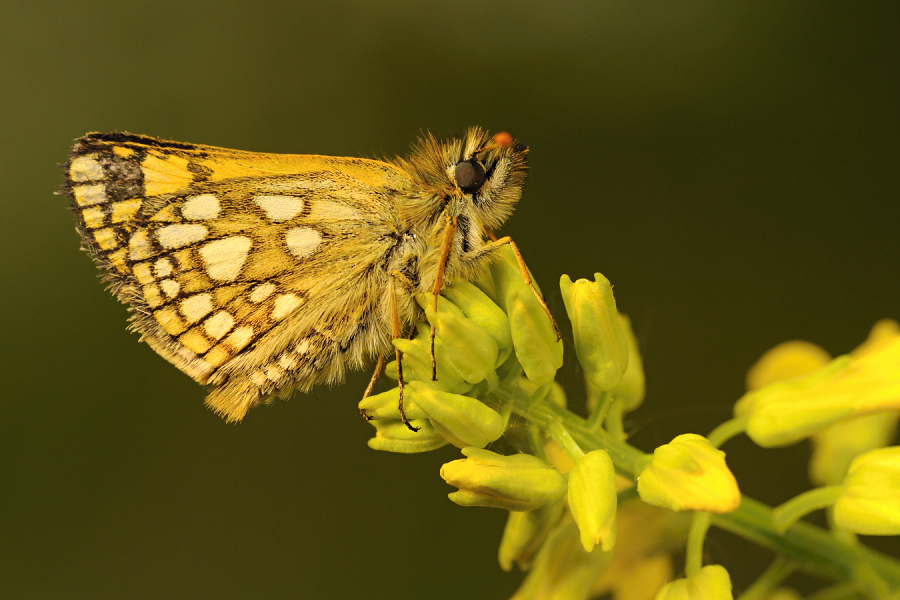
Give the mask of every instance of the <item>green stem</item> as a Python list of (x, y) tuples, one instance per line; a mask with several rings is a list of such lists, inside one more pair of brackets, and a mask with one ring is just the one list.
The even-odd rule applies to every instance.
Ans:
[(549, 426), (549, 432), (551, 436), (567, 453), (574, 463), (584, 456), (584, 452), (575, 441), (565, 428), (560, 420), (556, 420)]
[(842, 582), (824, 589), (812, 595), (807, 597), (807, 600), (846, 600), (857, 599), (862, 597), (858, 592), (856, 586), (850, 582)]
[(611, 405), (608, 416), (606, 421), (607, 425), (607, 430), (613, 437), (619, 441), (624, 442), (626, 438), (624, 431), (623, 423), (624, 401), (620, 398), (615, 398)]
[(719, 448), (730, 439), (745, 432), (748, 420), (747, 416), (742, 417), (737, 417), (724, 422), (715, 428), (707, 437), (708, 441), (717, 448)]
[(861, 545), (850, 546), (839, 541), (829, 532), (804, 522), (793, 523), (783, 534), (776, 531), (772, 517), (772, 508), (745, 496), (738, 510), (725, 515), (713, 515), (712, 524), (762, 546), (770, 549), (796, 564), (798, 569), (837, 581), (857, 581), (863, 573), (869, 570), (874, 572), (890, 590), (900, 590), (900, 563), (894, 559)]
[(707, 512), (695, 512), (693, 516), (688, 536), (686, 548), (686, 555), (685, 572), (688, 577), (695, 575), (701, 570), (703, 561), (703, 546), (706, 534), (711, 522), (711, 515)]
[(773, 562), (757, 579), (752, 585), (739, 596), (737, 600), (762, 600), (767, 594), (795, 571), (796, 567), (782, 557), (777, 557)]
[(602, 391), (596, 394), (596, 398), (593, 398), (593, 387), (589, 382), (585, 382), (588, 388), (589, 400), (589, 407), (592, 400), (594, 401), (594, 407), (587, 421), (587, 426), (593, 431), (599, 430), (602, 426), (612, 402), (612, 396), (606, 391)]
[[(783, 534), (775, 530), (771, 508), (751, 498), (743, 497), (741, 506), (734, 512), (722, 515), (712, 515), (712, 524), (771, 550), (797, 565), (798, 569), (837, 581), (852, 581), (868, 566), (893, 591), (900, 590), (900, 562), (861, 545), (853, 546), (843, 543), (828, 532), (804, 522), (793, 523)], [(642, 451), (602, 431), (591, 431), (583, 418), (563, 408), (543, 402), (531, 402), (521, 389), (509, 384), (503, 384), (497, 392), (513, 402), (513, 412), (532, 424), (546, 431), (557, 418), (583, 451), (602, 449), (608, 451), (618, 473), (635, 478), (635, 465), (645, 456)]]
[(810, 512), (831, 506), (836, 502), (843, 490), (843, 486), (826, 486), (804, 492), (772, 510), (773, 522), (777, 531), (782, 532)]

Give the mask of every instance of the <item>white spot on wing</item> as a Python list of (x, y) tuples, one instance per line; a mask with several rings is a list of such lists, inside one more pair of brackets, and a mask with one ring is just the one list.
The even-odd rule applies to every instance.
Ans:
[(276, 287), (273, 283), (265, 283), (254, 288), (249, 297), (250, 301), (256, 303), (260, 303), (271, 295), (275, 291)]
[(242, 326), (234, 330), (225, 340), (236, 352), (239, 351), (248, 344), (252, 337), (254, 331), (251, 326)]
[(220, 339), (231, 329), (234, 324), (234, 319), (228, 312), (223, 310), (218, 312), (205, 321), (203, 325), (207, 333), (216, 340)]
[(285, 241), (291, 253), (298, 258), (302, 259), (307, 257), (314, 253), (320, 245), (322, 237), (318, 231), (307, 227), (297, 227), (288, 231), (285, 235)]
[(165, 279), (160, 282), (160, 286), (163, 291), (169, 299), (176, 297), (180, 289), (180, 284), (176, 280), (172, 279)]
[(302, 304), (302, 299), (294, 294), (289, 293), (287, 294), (282, 294), (276, 297), (272, 313), (272, 319), (279, 320), (290, 314), (295, 309)]
[(293, 218), (302, 212), (304, 205), (303, 199), (291, 196), (273, 195), (259, 195), (254, 197), (254, 201), (263, 209), (268, 219), (277, 222), (288, 220)]
[(302, 355), (308, 352), (311, 343), (309, 338), (305, 338), (298, 343), (295, 349), (295, 352), (300, 355)]
[(218, 281), (233, 281), (238, 275), (245, 262), (253, 240), (245, 236), (233, 236), (211, 242), (199, 249), (199, 253), (204, 262), (209, 276)]
[(206, 237), (208, 230), (204, 225), (196, 224), (172, 224), (164, 227), (158, 230), (157, 234), (159, 242), (163, 247), (169, 249), (182, 247), (201, 240)]
[(147, 231), (141, 230), (134, 233), (129, 240), (129, 257), (133, 260), (140, 260), (148, 257), (153, 253), (153, 249), (150, 243)]
[(169, 276), (173, 272), (173, 268), (171, 262), (166, 258), (160, 258), (155, 264), (155, 268), (156, 274), (158, 278), (164, 278)]
[(94, 185), (78, 185), (74, 186), (73, 191), (74, 197), (77, 204), (82, 207), (94, 205), (103, 203), (107, 201), (104, 184), (96, 184)]
[(76, 182), (98, 181), (102, 180), (104, 176), (102, 166), (96, 159), (96, 155), (79, 156), (73, 160), (70, 166), (69, 173), (72, 180)]
[(182, 207), (182, 216), (187, 219), (194, 220), (202, 220), (213, 219), (217, 217), (220, 211), (220, 205), (217, 197), (211, 194), (203, 194), (188, 199)]
[(212, 311), (213, 307), (211, 294), (207, 293), (192, 295), (181, 302), (181, 311), (189, 323), (195, 323)]

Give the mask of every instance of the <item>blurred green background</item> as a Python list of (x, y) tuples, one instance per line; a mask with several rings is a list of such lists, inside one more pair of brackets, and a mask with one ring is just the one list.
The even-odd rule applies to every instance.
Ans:
[[(900, 129), (899, 5), (893, 3), (742, 2), (332, 2), (7, 2), (0, 25), (2, 300), (2, 402), (0, 406), (0, 596), (7, 598), (505, 598), (516, 589), (522, 574), (500, 572), (495, 554), (505, 516), (498, 511), (460, 508), (447, 501), (438, 466), (459, 456), (452, 448), (417, 456), (382, 455), (365, 447), (371, 431), (354, 408), (369, 376), (359, 372), (345, 385), (256, 409), (240, 426), (227, 425), (202, 406), (204, 391), (125, 331), (126, 311), (98, 284), (96, 268), (81, 251), (65, 198), (54, 196), (71, 141), (88, 131), (120, 130), (247, 150), (374, 157), (403, 154), (422, 129), (449, 136), (472, 124), (513, 132), (532, 149), (527, 193), (502, 233), (515, 237), (558, 317), (565, 315), (556, 282), (562, 272), (581, 278), (600, 270), (614, 283), (620, 309), (632, 316), (644, 351), (649, 397), (627, 423), (635, 443), (648, 450), (684, 431), (704, 433), (729, 416), (730, 405), (742, 392), (744, 371), (764, 350), (785, 339), (809, 339), (840, 355), (861, 342), (877, 318), (900, 317), (898, 142)], [(737, 439), (725, 448), (744, 491), (771, 504), (804, 490), (806, 446), (762, 452)], [(743, 589), (769, 558), (722, 532), (712, 532), (708, 559), (731, 566), (735, 585)], [(581, 400), (578, 369), (569, 363), (560, 374), (576, 407)], [(879, 548), (898, 555), (894, 540), (874, 540)]]

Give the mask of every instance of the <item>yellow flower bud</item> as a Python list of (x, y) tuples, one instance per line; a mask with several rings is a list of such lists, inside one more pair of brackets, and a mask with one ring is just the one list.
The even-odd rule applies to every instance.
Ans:
[(893, 439), (899, 415), (895, 411), (862, 416), (837, 423), (812, 436), (813, 450), (809, 466), (810, 480), (820, 485), (836, 485), (842, 482), (853, 459), (863, 453), (873, 449), (883, 447)]
[(638, 499), (633, 499), (619, 506), (616, 514), (618, 538), (611, 563), (598, 577), (592, 588), (591, 598), (611, 592), (614, 599), (647, 600), (653, 598), (662, 586), (673, 578), (674, 572), (672, 553), (681, 549), (691, 520), (690, 513), (676, 513), (646, 504)]
[(462, 281), (452, 284), (441, 293), (454, 304), (459, 307), (464, 314), (492, 337), (500, 348), (507, 348), (511, 346), (512, 342), (508, 318), (501, 308), (476, 286), (466, 281)]
[(664, 586), (656, 596), (656, 600), (733, 600), (732, 587), (729, 575), (725, 568), (719, 565), (709, 565), (702, 568), (699, 572), (692, 576), (684, 579), (679, 579)]
[(529, 573), (512, 600), (562, 600), (587, 598), (598, 575), (612, 559), (614, 552), (602, 552), (599, 548), (586, 553), (579, 540), (579, 531), (572, 518), (567, 513), (561, 522), (551, 531), (536, 557)]
[[(840, 422), (812, 436), (813, 449), (810, 465), (810, 477), (813, 482), (822, 485), (836, 485), (842, 482), (852, 460), (867, 451), (887, 445), (894, 437), (900, 412), (892, 411), (862, 416)], [(875, 323), (866, 341), (850, 353), (852, 358), (858, 358), (882, 348), (888, 344), (900, 334), (900, 325), (895, 321), (887, 319)]]
[(863, 535), (900, 535), (900, 446), (873, 450), (859, 456), (852, 462), (844, 481), (844, 489), (834, 506), (834, 521), (837, 526)]
[(434, 427), (452, 444), (460, 448), (471, 446), (482, 448), (502, 435), (504, 428), (503, 418), (494, 410), (474, 398), (440, 391), (421, 381), (410, 381), (407, 386), (415, 400), (416, 405), (427, 415)]
[(524, 572), (530, 568), (534, 555), (540, 548), (552, 527), (556, 525), (564, 509), (564, 502), (559, 502), (527, 512), (519, 511), (510, 511), (498, 551), (498, 560), (502, 569), (509, 572), (515, 562)]
[[(545, 311), (525, 282), (513, 252), (508, 246), (500, 250), (503, 258), (492, 265), (491, 270), (499, 303), (504, 309), (509, 319), (511, 336), (517, 359), (529, 379), (539, 385), (552, 382), (563, 361), (563, 345), (557, 338), (556, 333)], [(538, 284), (532, 280), (536, 290)]]
[(788, 444), (818, 432), (842, 420), (867, 414), (900, 410), (900, 334), (882, 340), (869, 351), (859, 354), (839, 357), (818, 371), (797, 379), (776, 383), (748, 393), (735, 406), (736, 416), (747, 416), (747, 434), (758, 444), (765, 447)]
[[(365, 412), (369, 420), (400, 420), (399, 405), (399, 388), (395, 387), (385, 392), (363, 398), (358, 405), (359, 409)], [(424, 419), (428, 416), (415, 402), (413, 395), (407, 391), (404, 395), (404, 411), (408, 419)]]
[(535, 456), (524, 454), (505, 456), (489, 451), (471, 447), (461, 450), (467, 458), (446, 463), (441, 470), (441, 476), (448, 484), (458, 487), (459, 491), (448, 494), (452, 501), (463, 506), (485, 506), (502, 508), (513, 511), (530, 511), (559, 501), (566, 494), (566, 480), (559, 472)]
[(611, 285), (603, 275), (595, 273), (595, 281), (580, 279), (573, 283), (567, 274), (560, 278), (560, 287), (567, 312), (572, 326), (577, 357), (585, 372), (585, 376), (594, 387), (602, 391), (612, 390), (620, 382), (628, 364), (629, 350), (626, 336), (619, 319)]
[(494, 368), (498, 353), (497, 343), (489, 334), (470, 319), (454, 304), (442, 296), (438, 296), (438, 307), (436, 312), (433, 308), (433, 297), (425, 294), (419, 294), (416, 299), (425, 312), (429, 322), (434, 325), (437, 335), (443, 343), (442, 361), (448, 361), (456, 372), (467, 382), (473, 384), (483, 381)]
[(638, 492), (643, 502), (677, 511), (690, 510), (718, 513), (732, 512), (740, 506), (741, 497), (736, 480), (724, 461), (725, 453), (712, 446), (706, 438), (693, 434), (684, 434), (676, 437), (668, 444), (658, 447), (655, 451), (650, 465), (643, 469), (638, 478)]
[[(423, 381), (428, 381), (431, 386), (442, 391), (463, 394), (471, 390), (473, 385), (465, 381), (461, 375), (455, 369), (451, 361), (443, 359), (447, 354), (443, 341), (437, 337), (435, 341), (436, 366), (438, 381), (431, 382), (431, 364), (430, 329), (426, 323), (420, 323), (417, 327), (417, 335), (412, 339), (399, 338), (392, 341), (395, 347), (403, 353), (402, 357), (405, 380), (417, 379)], [(397, 366), (395, 361), (388, 364), (385, 369), (385, 375), (397, 380)]]
[(370, 422), (376, 428), (376, 436), (368, 440), (368, 446), (375, 450), (402, 453), (415, 453), (431, 451), (447, 444), (447, 440), (435, 429), (427, 419), (411, 419), (410, 424), (420, 430), (413, 432), (399, 418), (397, 420), (374, 420)]
[(609, 551), (614, 547), (616, 540), (616, 513), (617, 499), (615, 470), (611, 459), (605, 450), (596, 450), (586, 454), (575, 461), (574, 465), (568, 475), (568, 504), (580, 532), (580, 538), (585, 551), (590, 552), (599, 543), (604, 551)]
[(630, 411), (634, 410), (642, 404), (645, 394), (645, 380), (642, 361), (637, 341), (632, 328), (630, 319), (625, 315), (619, 313), (618, 317), (628, 345), (628, 354), (627, 367), (620, 382), (610, 391), (615, 398), (621, 398), (624, 403), (624, 411)]
[(823, 367), (831, 360), (831, 356), (822, 348), (809, 342), (799, 340), (782, 343), (764, 353), (760, 358), (749, 370), (746, 377), (746, 386), (748, 390), (756, 390), (775, 382), (784, 381), (807, 375)]

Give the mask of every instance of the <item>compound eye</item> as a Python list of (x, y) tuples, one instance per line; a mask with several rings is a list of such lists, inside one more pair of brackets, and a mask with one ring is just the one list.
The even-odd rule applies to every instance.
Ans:
[(456, 182), (462, 191), (468, 193), (474, 193), (482, 186), (485, 180), (485, 173), (484, 169), (479, 163), (470, 160), (459, 162), (455, 169), (455, 176)]

